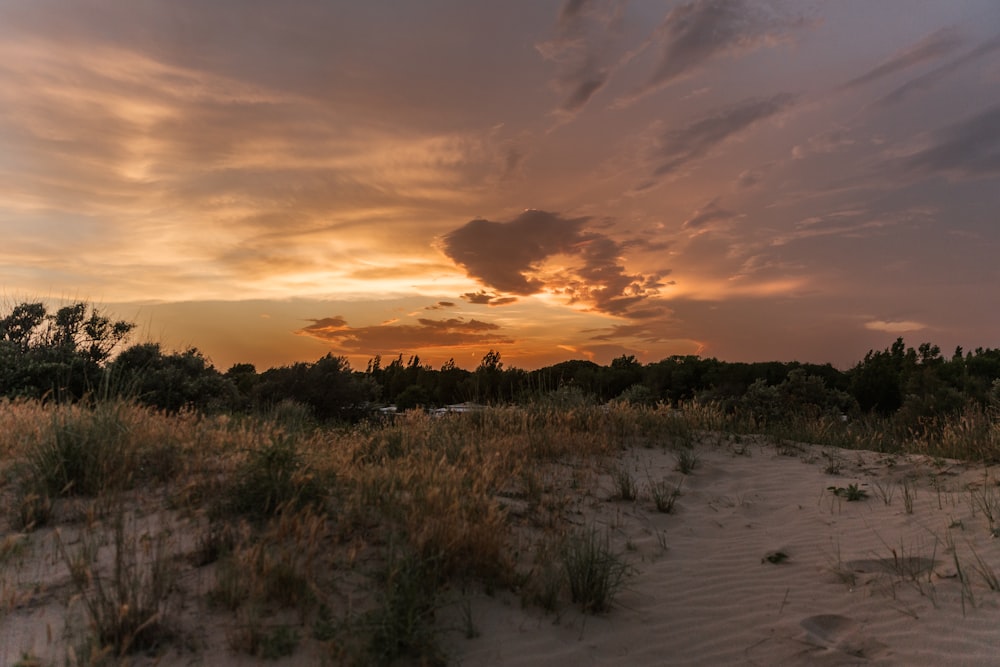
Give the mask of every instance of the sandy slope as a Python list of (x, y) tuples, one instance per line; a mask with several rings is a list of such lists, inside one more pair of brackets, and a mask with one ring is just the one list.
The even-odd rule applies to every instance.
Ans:
[[(444, 646), (456, 664), (470, 665), (888, 665), (993, 664), (1000, 644), (1000, 597), (976, 570), (976, 554), (1000, 575), (1000, 543), (972, 495), (992, 499), (1000, 522), (1000, 473), (956, 462), (848, 451), (710, 436), (696, 447), (700, 465), (684, 481), (674, 514), (658, 513), (645, 490), (647, 480), (680, 480), (674, 454), (658, 448), (628, 450), (618, 460), (640, 483), (639, 501), (614, 500), (613, 479), (605, 472), (575, 491), (563, 515), (565, 524), (607, 531), (614, 547), (632, 567), (632, 573), (609, 614), (583, 615), (565, 598), (557, 614), (523, 606), (519, 593), (472, 594), (471, 606), (453, 605), (440, 613)], [(10, 596), (0, 617), (0, 665), (12, 665), (25, 650), (61, 662), (67, 648), (60, 643), (68, 608), (78, 610), (65, 568), (52, 543), (40, 531), (32, 549), (6, 564), (4, 589)], [(161, 655), (160, 665), (219, 665), (260, 664), (258, 660), (229, 652), (224, 638), (228, 627), (200, 614), (196, 593), (184, 602), (202, 639), (199, 650)], [(853, 503), (828, 489), (855, 484), (867, 492), (867, 498)], [(273, 664), (319, 664), (315, 652), (305, 644), (295, 656)], [(468, 613), (480, 636), (468, 640), (460, 630)], [(916, 491), (911, 513), (905, 510), (903, 479)], [(205, 580), (185, 583), (194, 592), (212, 585), (208, 572), (195, 575)], [(528, 545), (535, 529), (527, 519), (519, 530)], [(786, 554), (784, 562), (771, 563), (767, 555)], [(968, 582), (964, 586), (950, 545)]]
[[(915, 457), (889, 457), (875, 453), (726, 442), (699, 446), (700, 466), (686, 479), (674, 515), (658, 514), (647, 497), (635, 502), (614, 501), (611, 478), (603, 479), (600, 490), (583, 505), (575, 521), (609, 529), (615, 545), (635, 569), (611, 613), (594, 618), (567, 607), (558, 616), (524, 608), (515, 596), (477, 597), (471, 614), (481, 633), (477, 639), (450, 638), (449, 645), (458, 663), (466, 665), (711, 665), (992, 664), (1000, 644), (1000, 593), (991, 591), (976, 570), (974, 552), (1000, 573), (1000, 541), (993, 539), (987, 519), (974, 506), (967, 486), (983, 487), (985, 468)], [(638, 480), (678, 478), (673, 455), (657, 449), (634, 449), (622, 459)], [(857, 483), (869, 498), (851, 503), (827, 489)], [(912, 514), (905, 512), (902, 479), (915, 479), (916, 494)], [(972, 592), (964, 592), (949, 545), (954, 544)], [(788, 556), (786, 561), (773, 565), (765, 556), (779, 550)], [(991, 471), (986, 492), (1000, 494)], [(887, 505), (876, 484), (892, 495)]]

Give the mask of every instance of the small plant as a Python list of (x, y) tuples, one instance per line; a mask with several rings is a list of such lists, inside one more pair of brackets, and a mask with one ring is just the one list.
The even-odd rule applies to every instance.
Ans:
[(912, 481), (908, 478), (903, 478), (902, 487), (905, 514), (913, 514), (916, 491)]
[(970, 546), (975, 561), (972, 567), (980, 576), (991, 591), (1000, 591), (1000, 578), (992, 567), (987, 563), (983, 559), (975, 549)]
[(26, 483), (28, 492), (44, 497), (79, 495), (93, 496), (111, 490), (126, 488), (134, 482), (134, 472), (139, 469), (139, 451), (130, 434), (132, 416), (126, 403), (118, 402), (100, 402), (90, 409), (73, 406), (61, 406), (53, 411), (48, 429), (42, 431), (38, 440), (27, 450)]
[(657, 511), (669, 514), (673, 512), (677, 498), (681, 495), (681, 486), (683, 482), (682, 478), (675, 486), (670, 484), (665, 480), (655, 483), (650, 483), (649, 490)]
[(676, 469), (680, 472), (685, 475), (691, 474), (700, 462), (699, 458), (693, 449), (683, 448), (677, 452), (676, 457), (677, 462)]
[(297, 631), (292, 627), (285, 625), (278, 625), (262, 636), (256, 653), (262, 658), (274, 660), (294, 654), (300, 639)]
[(996, 521), (1000, 516), (1000, 497), (995, 486), (988, 483), (986, 479), (981, 486), (970, 486), (969, 491), (973, 507), (980, 510), (987, 519), (990, 531), (993, 532), (996, 526)]
[(874, 491), (877, 498), (881, 499), (886, 506), (890, 506), (895, 493), (896, 487), (888, 484), (884, 484), (879, 481), (874, 481)]
[(523, 606), (535, 605), (540, 607), (547, 612), (556, 612), (559, 607), (559, 599), (565, 584), (565, 572), (560, 562), (560, 555), (565, 545), (550, 538), (539, 542), (536, 548), (534, 558), (534, 567), (523, 579), (521, 602)]
[(20, 659), (11, 666), (13, 667), (43, 667), (43, 661), (31, 653), (23, 652)]
[(319, 641), (324, 642), (334, 640), (338, 634), (338, 626), (333, 619), (332, 613), (326, 604), (320, 604), (313, 624), (312, 633), (313, 638)]
[(769, 552), (762, 558), (761, 563), (781, 564), (785, 562), (789, 559), (789, 555), (786, 552), (779, 550)]
[(849, 502), (861, 501), (867, 498), (868, 494), (866, 490), (860, 488), (858, 484), (854, 483), (847, 486), (846, 488), (834, 486), (827, 487), (834, 495), (845, 498)]
[(96, 558), (96, 547), (91, 537), (84, 539), (78, 552), (72, 555), (57, 536), (57, 544), (77, 590), (84, 602), (97, 645), (103, 650), (110, 649), (115, 655), (122, 656), (134, 651), (154, 649), (170, 636), (166, 618), (167, 602), (174, 583), (175, 574), (167, 552), (165, 534), (154, 537), (137, 534), (136, 529), (126, 530), (124, 517), (120, 513), (114, 519), (113, 534), (114, 563), (110, 575), (104, 575), (86, 561)]
[(611, 471), (616, 491), (617, 498), (627, 501), (633, 501), (637, 498), (638, 492), (638, 487), (632, 475), (624, 467), (620, 466)]
[(52, 520), (52, 501), (47, 492), (39, 485), (26, 482), (21, 487), (14, 502), (14, 515), (10, 518), (13, 527), (29, 532), (46, 525)]
[(563, 563), (569, 585), (572, 601), (579, 604), (583, 611), (596, 614), (606, 611), (610, 608), (614, 598), (623, 585), (628, 567), (619, 556), (611, 552), (607, 534), (601, 539), (596, 529), (592, 528), (575, 534), (568, 539), (563, 555)]
[(419, 559), (415, 554), (394, 553), (390, 553), (384, 576), (382, 593), (379, 605), (364, 617), (363, 624), (370, 629), (369, 652), (376, 663), (382, 665), (393, 664), (397, 659), (407, 657), (415, 659), (424, 664), (440, 665), (445, 663), (433, 623), (438, 604), (437, 588), (439, 576), (433, 563)]
[(236, 474), (236, 478), (215, 509), (215, 515), (238, 515), (257, 520), (262, 520), (277, 513), (282, 507), (295, 506), (299, 507), (317, 503), (322, 497), (321, 485), (306, 469), (294, 438), (288, 436), (276, 437), (261, 447), (250, 451), (247, 460)]

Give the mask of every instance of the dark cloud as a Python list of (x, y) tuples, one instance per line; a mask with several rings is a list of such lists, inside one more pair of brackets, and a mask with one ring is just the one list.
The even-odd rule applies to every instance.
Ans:
[(841, 89), (847, 89), (863, 85), (898, 72), (918, 64), (943, 57), (951, 53), (961, 45), (963, 40), (959, 31), (954, 28), (944, 28), (934, 32), (918, 42), (894, 54), (890, 58), (868, 71), (844, 84)]
[(750, 98), (692, 123), (682, 128), (666, 133), (656, 151), (654, 157), (659, 164), (654, 171), (655, 175), (662, 176), (674, 172), (684, 165), (702, 158), (717, 146), (747, 130), (759, 122), (785, 111), (795, 103), (795, 96), (787, 93), (780, 93), (766, 98)]
[(476, 345), (494, 345), (514, 342), (508, 336), (501, 334), (499, 325), (472, 319), (451, 318), (444, 320), (418, 319), (416, 324), (388, 324), (360, 327), (349, 327), (343, 317), (337, 316), (315, 320), (309, 325), (294, 333), (319, 339), (349, 353), (388, 354), (408, 350)]
[(554, 254), (573, 252), (575, 243), (580, 240), (586, 218), (567, 219), (544, 211), (528, 210), (510, 222), (502, 223), (478, 218), (443, 236), (443, 249), (445, 254), (465, 269), (469, 275), (498, 290), (519, 295), (527, 295), (539, 292), (544, 286), (538, 279), (526, 277), (539, 263)]
[[(482, 281), (486, 286), (515, 295), (529, 295), (547, 290), (565, 295), (571, 303), (585, 303), (602, 312), (625, 316), (633, 306), (658, 293), (662, 279), (669, 271), (648, 275), (627, 273), (622, 263), (623, 245), (603, 234), (585, 229), (588, 218), (568, 219), (546, 211), (531, 210), (506, 223), (477, 219), (444, 236), (442, 247), (446, 255), (465, 269), (469, 276)], [(543, 275), (542, 266), (545, 260), (557, 255), (569, 256), (578, 264), (556, 275)], [(493, 295), (482, 292), (463, 295), (470, 302), (497, 305)]]
[(925, 90), (942, 80), (946, 78), (957, 70), (978, 59), (1000, 49), (1000, 35), (997, 36), (981, 44), (967, 53), (915, 78), (896, 88), (877, 102), (878, 106), (888, 106), (900, 102), (914, 92)]
[(566, 0), (566, 1), (560, 11), (559, 19), (561, 24), (576, 19), (582, 12), (588, 3), (588, 0)]
[(461, 295), (462, 299), (470, 303), (478, 305), (499, 306), (510, 304), (517, 301), (517, 297), (507, 296), (502, 296), (481, 290), (478, 292), (472, 292)]
[(570, 93), (566, 98), (561, 108), (563, 111), (572, 112), (579, 110), (589, 101), (592, 96), (604, 86), (608, 78), (608, 70), (600, 69), (596, 70), (592, 67), (584, 67), (579, 81), (574, 82)]
[(762, 181), (763, 177), (763, 173), (759, 170), (751, 169), (747, 169), (740, 173), (737, 179), (737, 183), (740, 188), (748, 189), (754, 187)]
[(1000, 104), (938, 132), (936, 143), (904, 159), (904, 166), (909, 172), (923, 175), (940, 174), (969, 179), (1000, 177)]
[(744, 52), (781, 39), (791, 29), (803, 25), (803, 19), (783, 14), (770, 3), (745, 0), (696, 0), (675, 8), (667, 16), (661, 28), (665, 44), (661, 59), (646, 89), (658, 87), (690, 74), (705, 63), (724, 54)]
[(683, 223), (683, 227), (687, 229), (699, 229), (713, 222), (729, 220), (736, 218), (738, 214), (722, 208), (718, 204), (719, 198), (717, 197), (706, 204), (697, 210)]
[(617, 37), (624, 6), (622, 0), (568, 0), (561, 9), (557, 21), (557, 34), (553, 40), (538, 45), (538, 50), (544, 57), (557, 63), (558, 67), (553, 86), (564, 98), (557, 112), (564, 116), (572, 116), (585, 106), (608, 82), (615, 67), (612, 45)]
[(440, 301), (435, 304), (430, 306), (426, 306), (423, 310), (432, 310), (430, 311), (440, 310), (453, 307), (456, 305), (454, 302), (444, 301)]

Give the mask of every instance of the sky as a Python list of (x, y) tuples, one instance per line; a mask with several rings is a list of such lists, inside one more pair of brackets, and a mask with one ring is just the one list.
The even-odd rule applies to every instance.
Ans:
[(902, 336), (910, 346), (932, 341), (946, 351), (1000, 346), (1000, 4), (994, 0), (420, 0), (212, 0), (0, 0), (0, 302), (85, 300), (138, 325), (136, 341), (156, 341), (168, 349), (198, 348), (221, 370), (242, 361), (264, 368), (342, 354), (361, 370), (374, 355), (473, 368), (493, 348), (508, 367), (535, 368), (571, 358), (603, 363), (628, 354), (647, 364), (679, 353), (737, 361), (795, 360), (847, 367)]

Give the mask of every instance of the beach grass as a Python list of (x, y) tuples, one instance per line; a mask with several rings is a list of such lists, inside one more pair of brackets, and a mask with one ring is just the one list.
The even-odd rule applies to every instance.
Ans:
[[(611, 613), (632, 567), (628, 554), (612, 550), (608, 527), (573, 527), (574, 498), (590, 495), (611, 470), (612, 497), (630, 502), (640, 499), (639, 484), (620, 459), (625, 447), (657, 447), (673, 454), (682, 481), (650, 480), (644, 492), (660, 515), (674, 512), (683, 479), (699, 470), (698, 442), (738, 443), (746, 454), (749, 440), (903, 452), (990, 462), (1000, 459), (1000, 428), (987, 412), (970, 409), (916, 435), (873, 417), (850, 422), (827, 418), (801, 419), (760, 427), (715, 405), (694, 403), (677, 407), (632, 405), (504, 407), (437, 417), (415, 410), (387, 422), (317, 427), (288, 404), (267, 418), (161, 413), (120, 400), (71, 406), (7, 400), (0, 404), (0, 492), (4, 501), (3, 533), (37, 534), (58, 544), (59, 561), (83, 611), (81, 620), (66, 619), (73, 654), (114, 661), (133, 652), (198, 651), (197, 625), (220, 622), (232, 650), (263, 659), (310, 652), (331, 663), (387, 664), (401, 658), (432, 664), (446, 663), (438, 619), (443, 608), (468, 591), (510, 591), (541, 611), (558, 611), (565, 595), (583, 613)], [(986, 478), (967, 495), (992, 532), (1000, 516), (997, 486)], [(26, 542), (5, 540), (1, 555), (4, 569), (15, 568)], [(972, 568), (991, 589), (997, 580), (986, 561), (974, 557)], [(905, 511), (912, 514), (915, 486), (905, 478), (900, 489)], [(832, 490), (848, 500), (863, 500), (865, 491), (856, 484)], [(881, 485), (874, 492), (888, 507), (895, 486)], [(10, 600), (30, 598), (29, 591), (10, 589), (4, 595)], [(670, 531), (656, 532), (663, 552), (669, 547)]]

